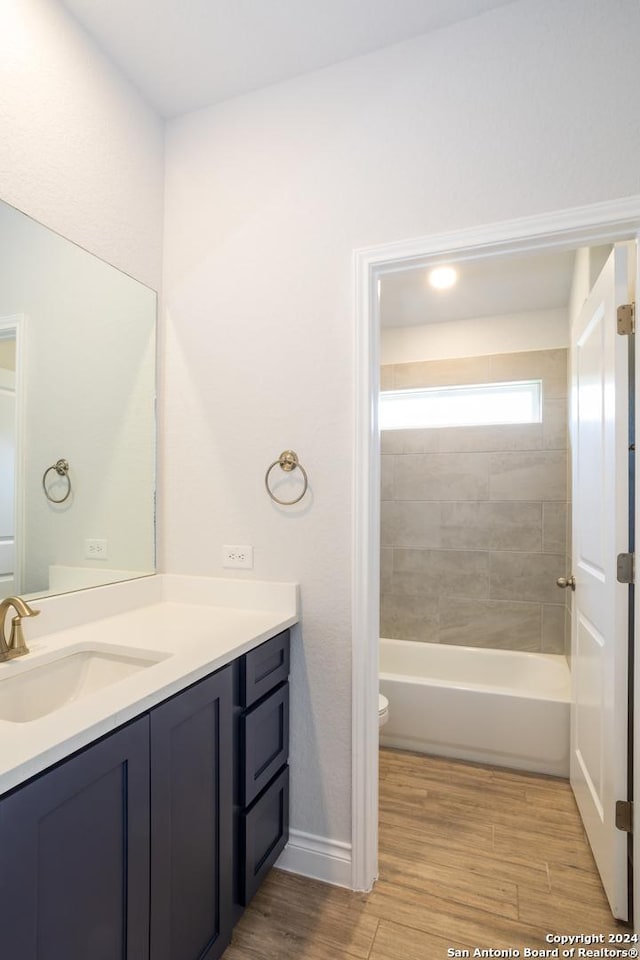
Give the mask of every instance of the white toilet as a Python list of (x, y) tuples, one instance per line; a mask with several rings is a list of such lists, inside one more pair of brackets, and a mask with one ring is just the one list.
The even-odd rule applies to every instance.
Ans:
[(388, 720), (389, 716), (389, 704), (388, 700), (384, 695), (380, 693), (379, 696), (379, 710), (378, 714), (379, 724), (379, 728), (383, 726)]

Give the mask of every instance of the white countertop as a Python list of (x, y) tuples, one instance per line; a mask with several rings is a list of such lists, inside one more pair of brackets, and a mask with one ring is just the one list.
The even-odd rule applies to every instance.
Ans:
[(66, 654), (91, 646), (104, 652), (134, 650), (156, 652), (165, 658), (138, 672), (79, 700), (75, 700), (38, 719), (25, 722), (0, 721), (0, 793), (3, 793), (145, 711), (298, 621), (298, 592), (297, 585), (244, 580), (230, 580), (160, 575), (153, 577), (36, 601), (31, 604), (42, 611), (38, 618), (22, 621), (30, 654), (0, 664), (0, 700), (3, 680), (48, 663), (64, 649)]

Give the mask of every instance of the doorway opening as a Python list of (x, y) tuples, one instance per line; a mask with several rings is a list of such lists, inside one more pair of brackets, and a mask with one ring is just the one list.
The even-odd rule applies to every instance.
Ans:
[[(360, 252), (356, 258), (358, 290), (358, 429), (356, 499), (354, 621), (354, 815), (353, 886), (366, 890), (376, 875), (377, 721), (378, 667), (379, 526), (377, 490), (380, 482), (378, 432), (376, 419), (380, 354), (379, 327), (385, 280), (399, 286), (401, 273), (409, 269), (413, 272), (442, 263), (474, 267), (480, 259), (497, 267), (517, 258), (553, 255), (560, 257), (576, 247), (605, 247), (615, 241), (636, 237), (640, 223), (640, 205), (637, 197), (627, 201), (495, 226), (486, 229), (427, 239)], [(557, 647), (564, 646), (565, 605), (549, 595), (547, 635)], [(530, 370), (526, 377), (501, 378), (503, 384), (540, 379)], [(565, 561), (555, 580), (572, 576)], [(603, 248), (592, 255), (592, 274), (598, 258), (606, 252)], [(535, 352), (531, 344), (521, 351), (511, 350), (511, 354)], [(399, 483), (410, 492), (412, 480), (404, 478)], [(413, 556), (401, 558), (409, 563), (426, 558)], [(552, 342), (550, 349), (560, 350), (568, 348)], [(545, 424), (535, 424), (543, 437)], [(458, 608), (453, 615), (454, 626), (460, 612)], [(562, 399), (547, 394), (548, 401)], [(540, 644), (544, 634), (540, 620)], [(545, 510), (535, 505), (533, 512)], [(498, 382), (490, 377), (485, 382)]]

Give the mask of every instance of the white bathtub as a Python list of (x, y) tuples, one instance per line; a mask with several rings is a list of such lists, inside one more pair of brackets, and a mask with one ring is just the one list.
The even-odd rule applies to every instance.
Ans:
[(380, 691), (389, 699), (389, 720), (381, 732), (380, 742), (384, 745), (431, 754), (565, 777), (569, 775), (569, 737), (570, 675), (566, 659), (559, 655), (527, 653), (414, 642), (382, 638), (380, 642)]

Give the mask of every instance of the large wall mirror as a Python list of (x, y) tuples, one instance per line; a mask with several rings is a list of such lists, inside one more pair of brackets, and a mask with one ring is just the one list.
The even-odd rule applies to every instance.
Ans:
[(0, 201), (0, 497), (0, 598), (17, 593), (34, 597), (84, 588), (154, 573), (155, 567), (155, 385), (156, 293), (13, 208)]

